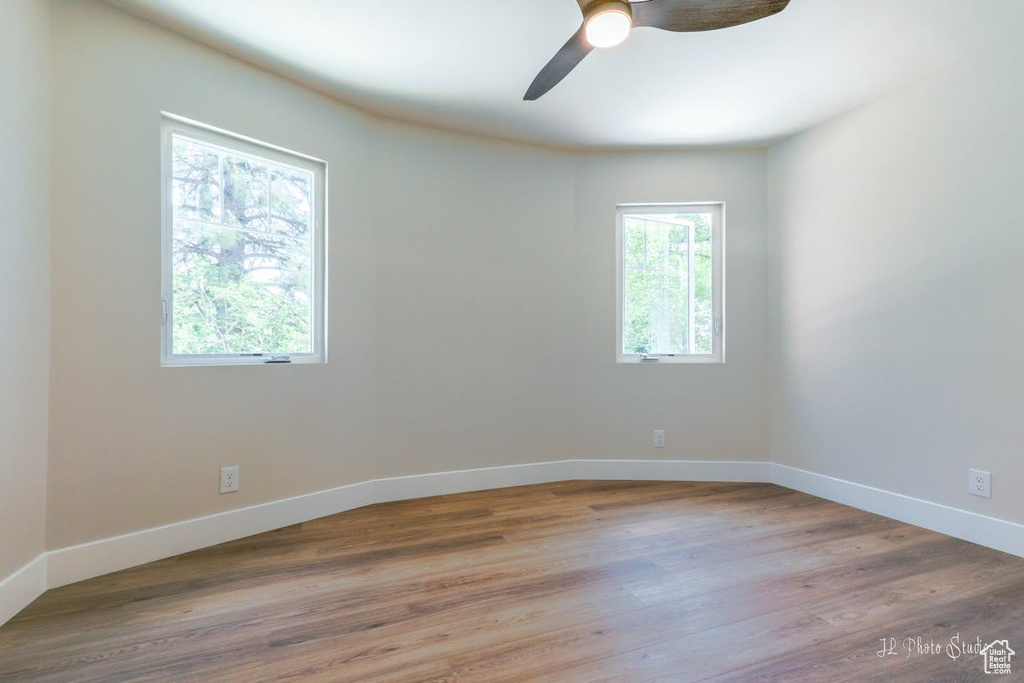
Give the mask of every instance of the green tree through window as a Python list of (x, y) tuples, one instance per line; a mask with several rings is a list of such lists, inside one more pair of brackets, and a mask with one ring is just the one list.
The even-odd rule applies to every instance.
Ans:
[(712, 215), (704, 213), (628, 214), (623, 215), (623, 283), (623, 352), (627, 354), (658, 354), (663, 355), (712, 354), (713, 345), (712, 278), (713, 274)]
[(172, 207), (172, 246), (171, 263), (173, 308), (172, 353), (177, 354), (296, 354), (313, 352), (313, 173), (273, 163), (174, 134), (171, 139)]

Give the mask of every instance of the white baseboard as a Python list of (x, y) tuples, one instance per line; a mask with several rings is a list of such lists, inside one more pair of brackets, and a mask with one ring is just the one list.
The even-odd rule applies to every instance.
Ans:
[(27, 606), (47, 589), (47, 554), (43, 553), (4, 579), (0, 583), (0, 625), (4, 624)]
[(547, 462), (416, 475), (366, 481), (197, 518), (51, 551), (43, 554), (0, 583), (0, 626), (45, 590), (206, 547), (376, 503), (454, 493), (578, 479), (690, 481), (770, 482), (1024, 557), (1024, 526), (990, 517), (774, 463), (751, 461), (585, 460), (564, 460)]
[(769, 475), (768, 462), (587, 460), (558, 461), (444, 472), (372, 480), (192, 519), (51, 551), (48, 555), (48, 586), (52, 588), (228, 541), (330, 515), (371, 504), (437, 495), (576, 479), (667, 480), (767, 482)]
[(1024, 557), (1024, 525), (1019, 524), (869, 486), (775, 463), (771, 463), (771, 482), (779, 485), (934, 531), (1018, 556)]

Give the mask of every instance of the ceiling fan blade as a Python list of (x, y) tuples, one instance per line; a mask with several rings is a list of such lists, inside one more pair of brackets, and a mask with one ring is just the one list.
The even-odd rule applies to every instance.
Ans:
[(785, 10), (791, 0), (650, 0), (646, 2), (633, 4), (632, 9), (634, 26), (652, 27), (675, 32), (696, 32), (720, 29), (756, 21), (773, 15)]
[(524, 96), (524, 100), (531, 101), (537, 99), (546, 93), (556, 85), (578, 65), (593, 49), (584, 37), (584, 26), (577, 31), (539, 73)]

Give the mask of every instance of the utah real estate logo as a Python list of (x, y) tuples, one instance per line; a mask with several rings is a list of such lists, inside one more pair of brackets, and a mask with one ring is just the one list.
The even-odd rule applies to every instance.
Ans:
[(1011, 659), (1016, 653), (1010, 647), (1008, 641), (1004, 639), (991, 642), (982, 649), (980, 654), (984, 657), (984, 673), (991, 675), (1007, 675), (1011, 674)]

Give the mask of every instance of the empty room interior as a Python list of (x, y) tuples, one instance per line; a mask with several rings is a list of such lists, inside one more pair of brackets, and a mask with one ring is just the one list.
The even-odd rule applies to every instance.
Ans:
[(0, 286), (0, 682), (389, 683), (841, 683), (1024, 680), (1024, 225), (1018, 212), (1024, 168), (1024, 2), (1013, 0), (1, 0), (0, 5)]

